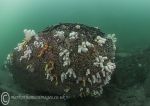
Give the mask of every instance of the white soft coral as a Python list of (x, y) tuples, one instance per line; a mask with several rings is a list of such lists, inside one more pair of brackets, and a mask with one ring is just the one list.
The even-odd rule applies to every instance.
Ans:
[(69, 35), (69, 39), (73, 40), (78, 38), (78, 33), (76, 32), (71, 32)]
[(69, 68), (67, 72), (66, 71), (66, 75), (69, 75), (69, 77), (74, 76), (72, 77), (76, 78), (76, 75), (72, 68)]
[(108, 33), (107, 38), (112, 40), (114, 44), (115, 42), (116, 44), (117, 39), (115, 34), (109, 34)]
[(21, 43), (18, 43), (18, 46), (13, 49), (17, 50), (18, 52), (22, 50), (23, 50), (23, 46), (24, 46), (26, 42), (25, 41)]
[(116, 67), (115, 63), (112, 63), (110, 60), (105, 67), (105, 70), (108, 72), (112, 73), (112, 72)]
[(113, 49), (116, 50), (116, 48), (115, 44), (117, 40), (116, 35), (114, 34), (108, 34), (107, 37), (107, 39), (111, 39), (113, 43)]
[(103, 46), (104, 43), (105, 45), (106, 39), (101, 37), (102, 36), (97, 36), (95, 40), (96, 43), (97, 41), (98, 45)]
[(88, 46), (90, 48), (95, 46), (91, 43), (87, 41), (84, 41), (84, 43), (83, 41), (81, 45), (78, 45), (78, 53), (82, 53), (80, 52), (86, 53), (88, 50)]
[(24, 29), (25, 38), (24, 38), (26, 42), (27, 40), (27, 42), (31, 40), (32, 37), (37, 35), (34, 30), (30, 30)]
[(99, 66), (102, 68), (104, 67), (103, 62), (104, 64), (104, 61), (108, 59), (105, 55), (105, 57), (101, 56), (99, 56), (94, 59), (97, 61), (94, 62), (94, 66), (100, 67)]
[(66, 49), (62, 50), (61, 49), (61, 53), (60, 51), (59, 56), (63, 57), (63, 62), (64, 60), (63, 65), (64, 67), (68, 65), (70, 65), (70, 57), (69, 59), (70, 52)]
[(64, 31), (56, 31), (56, 35), (55, 33), (54, 37), (57, 37), (62, 40), (65, 38), (64, 33)]
[(61, 82), (63, 83), (65, 79), (67, 79), (66, 73), (62, 72), (61, 75)]
[(26, 47), (28, 48), (24, 51), (24, 55), (20, 57), (20, 61), (22, 61), (22, 59), (28, 59), (29, 60), (31, 56), (32, 51), (31, 50), (29, 46)]

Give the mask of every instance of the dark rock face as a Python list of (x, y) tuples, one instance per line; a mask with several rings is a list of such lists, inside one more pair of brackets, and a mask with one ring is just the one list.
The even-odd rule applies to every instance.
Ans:
[(12, 53), (8, 55), (8, 68), (12, 73), (14, 78), (19, 84), (25, 88), (31, 93), (45, 94), (64, 95), (72, 97), (82, 96), (99, 96), (102, 94), (103, 86), (109, 83), (112, 74), (116, 66), (114, 62), (115, 50), (115, 45), (116, 39), (113, 34), (106, 35), (99, 30), (101, 29), (91, 27), (81, 24), (72, 24), (68, 23), (66, 24), (61, 24), (49, 27), (44, 30), (37, 35), (33, 30), (24, 30), (25, 38), (23, 42), (18, 44), (18, 47), (15, 48)]

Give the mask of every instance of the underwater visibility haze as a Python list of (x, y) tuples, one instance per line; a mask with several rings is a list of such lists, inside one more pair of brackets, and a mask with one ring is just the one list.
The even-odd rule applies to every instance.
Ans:
[[(54, 25), (62, 25), (58, 23), (63, 23), (71, 29), (67, 29), (61, 27), (54, 29), (54, 31), (62, 29), (66, 34), (71, 33), (70, 31), (75, 29), (64, 23), (75, 23), (73, 25), (81, 25), (76, 28), (82, 30), (77, 30), (78, 34), (86, 32), (86, 35), (93, 33), (99, 33), (94, 30), (100, 28), (100, 31), (105, 33), (105, 35), (115, 33), (117, 39), (116, 46), (116, 54), (115, 59), (108, 56), (110, 62), (115, 62), (115, 70), (112, 74), (112, 78), (110, 82), (103, 88), (103, 92), (100, 97), (96, 98), (73, 99), (69, 100), (61, 101), (50, 100), (50, 102), (46, 101), (23, 101), (17, 102), (14, 100), (10, 101), (10, 105), (14, 106), (17, 105), (22, 105), (26, 106), (31, 105), (36, 105), (38, 104), (43, 106), (48, 105), (56, 105), (72, 106), (77, 105), (81, 106), (85, 105), (92, 106), (90, 105), (101, 106), (150, 106), (150, 83), (149, 85), (150, 77), (150, 32), (150, 1), (148, 0), (43, 0), (0, 0), (0, 93), (6, 91), (11, 94), (20, 94), (25, 95), (24, 89), (20, 87), (16, 81), (12, 77), (14, 73), (11, 73), (5, 65), (6, 61), (7, 55), (12, 52), (17, 45), (23, 41), (24, 37), (24, 29), (33, 29), (38, 35), (38, 32), (43, 36), (41, 33), (45, 28), (50, 28), (48, 34), (45, 30), (46, 36), (53, 32), (50, 26)], [(93, 43), (94, 39), (84, 37), (83, 39), (87, 39)], [(108, 52), (112, 55), (114, 51), (107, 51)], [(114, 45), (107, 43), (109, 47)], [(105, 53), (103, 51), (102, 54), (104, 57)], [(87, 26), (91, 26), (88, 30)], [(32, 67), (27, 65), (29, 69)], [(78, 94), (75, 90), (74, 94)], [(81, 40), (83, 37), (79, 36)], [(101, 49), (100, 47), (95, 50)], [(62, 35), (62, 32), (58, 34)], [(88, 65), (85, 67), (91, 67)], [(91, 28), (96, 28), (94, 29), (90, 29)], [(108, 47), (102, 49), (102, 50), (105, 49)], [(83, 25), (87, 25), (86, 27)]]

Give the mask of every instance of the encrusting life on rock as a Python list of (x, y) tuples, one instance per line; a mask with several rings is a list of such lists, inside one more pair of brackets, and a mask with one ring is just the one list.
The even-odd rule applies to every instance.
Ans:
[(101, 95), (103, 90), (103, 86), (109, 83), (112, 74), (116, 67), (114, 60), (115, 56), (116, 47), (115, 45), (116, 41), (115, 34), (106, 34), (102, 32), (99, 28), (90, 27), (83, 24), (71, 23), (63, 23), (48, 27), (44, 30), (36, 34), (34, 30), (29, 30), (25, 29), (24, 31), (25, 37), (23, 42), (19, 43), (17, 47), (9, 54), (7, 60), (7, 66), (12, 73), (15, 80), (26, 89), (28, 89), (30, 93), (34, 92), (47, 92), (47, 94), (64, 95), (71, 97), (76, 97), (80, 96), (83, 97), (88, 96), (97, 97)]

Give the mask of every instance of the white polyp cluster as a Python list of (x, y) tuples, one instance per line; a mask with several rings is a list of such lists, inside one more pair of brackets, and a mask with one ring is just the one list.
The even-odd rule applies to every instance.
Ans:
[(68, 65), (70, 65), (70, 61), (69, 54), (71, 53), (67, 52), (64, 56), (63, 59), (64, 63), (63, 64), (64, 67)]
[(108, 33), (107, 38), (110, 39), (115, 43), (116, 43), (117, 39), (115, 34), (109, 34)]
[(99, 65), (102, 69), (104, 67), (103, 62), (104, 64), (104, 61), (108, 59), (105, 55), (105, 57), (99, 56), (95, 58), (96, 63), (95, 61), (93, 64), (93, 65), (99, 67)]
[(80, 29), (80, 25), (76, 25), (75, 27), (76, 29)]
[(34, 72), (34, 68), (32, 64), (28, 64), (30, 65), (27, 65), (26, 69), (30, 71), (30, 72)]
[(47, 73), (46, 75), (46, 79), (52, 81), (54, 80), (54, 78), (51, 74)]
[(95, 46), (91, 43), (87, 41), (82, 44), (86, 44), (86, 46), (90, 48)]
[(34, 36), (35, 38), (35, 40), (39, 40), (40, 39), (39, 36)]
[(7, 60), (8, 62), (11, 58), (11, 55), (9, 53), (7, 56)]
[(82, 86), (80, 89), (80, 92), (84, 91), (83, 90)]
[(78, 48), (78, 53), (82, 53), (80, 52), (86, 53), (88, 50), (89, 49), (85, 47), (87, 46), (79, 45)]
[(25, 35), (24, 41), (22, 43), (18, 43), (17, 47), (13, 48), (16, 50), (19, 52), (19, 51), (23, 50), (23, 46), (27, 43), (26, 42), (30, 41), (33, 36), (37, 39), (39, 38), (35, 32), (34, 30), (30, 30), (24, 29), (24, 31), (23, 31)]
[(87, 41), (83, 41), (81, 45), (78, 45), (78, 53), (82, 53), (80, 52), (86, 53), (88, 50), (88, 46), (90, 48), (95, 46), (91, 43)]
[(66, 78), (67, 80), (67, 75), (70, 77), (76, 78), (77, 77), (75, 73), (72, 68), (69, 68), (66, 73), (64, 72), (61, 73), (61, 82), (63, 83)]
[(8, 54), (7, 57), (7, 63), (12, 64), (12, 54)]
[(51, 74), (49, 79), (52, 81), (54, 80), (54, 78)]
[(97, 26), (94, 28), (99, 29), (99, 27)]
[(86, 76), (90, 75), (90, 69), (87, 69), (86, 74)]
[(92, 75), (93, 83), (95, 84), (97, 81), (97, 79), (95, 75)]
[(116, 67), (115, 63), (112, 63), (110, 60), (105, 67), (104, 65), (105, 70), (108, 72), (112, 73), (112, 72)]
[(107, 38), (112, 40), (113, 44), (113, 49), (116, 50), (116, 45), (115, 44), (117, 40), (117, 39), (115, 34), (109, 34), (108, 33)]
[(62, 40), (65, 38), (64, 33), (64, 31), (56, 31), (56, 35), (55, 33), (54, 37), (57, 37)]
[(90, 93), (90, 89), (88, 88), (86, 88), (86, 93), (89, 94)]
[(42, 42), (34, 41), (33, 45), (37, 48), (41, 47), (42, 49), (44, 47), (44, 43)]
[(63, 51), (59, 53), (59, 57), (60, 55), (62, 57), (63, 55), (63, 62), (64, 60), (63, 65), (64, 67), (68, 65), (70, 65), (70, 58), (69, 57), (70, 53), (67, 49), (63, 49), (65, 50), (61, 50)]
[(98, 45), (103, 46), (104, 43), (105, 45), (106, 39), (101, 37), (102, 36), (97, 36), (94, 41), (98, 43)]
[(22, 61), (22, 59), (28, 59), (29, 60), (31, 56), (32, 51), (31, 50), (29, 46), (26, 46), (26, 50), (24, 51), (24, 55), (20, 57), (20, 61)]
[(91, 85), (97, 83), (101, 83), (102, 81), (101, 77), (99, 72), (98, 72), (95, 74), (91, 74), (89, 73), (89, 69), (87, 69), (86, 73), (86, 77), (87, 75), (91, 75), (91, 79), (89, 76), (87, 79), (87, 80)]
[(69, 75), (69, 77), (73, 76), (73, 78), (76, 78), (76, 75), (72, 68), (69, 68), (66, 73), (66, 75)]
[(25, 42), (26, 40), (27, 42), (30, 41), (33, 36), (37, 36), (37, 35), (34, 30), (30, 30), (24, 29), (25, 38)]
[(21, 43), (18, 43), (17, 47), (13, 48), (16, 50), (19, 52), (19, 51), (23, 50), (23, 47), (25, 43), (25, 41)]
[(66, 88), (65, 87), (64, 92), (68, 93), (70, 90), (70, 88)]
[(73, 31), (73, 33), (72, 31), (69, 35), (69, 39), (72, 40), (79, 38), (78, 37), (78, 33)]
[(63, 83), (66, 78), (67, 80), (67, 76), (66, 73), (62, 72), (61, 75), (61, 82)]
[(92, 86), (92, 81), (89, 77), (88, 80), (88, 81)]
[(95, 90), (92, 91), (92, 92), (94, 96), (100, 96), (101, 94), (99, 91)]
[(104, 81), (104, 85), (108, 84), (111, 79), (111, 73), (110, 75), (107, 71), (106, 73), (106, 77), (107, 76), (105, 80)]
[(96, 84), (94, 83), (101, 83), (102, 79), (101, 81), (101, 77), (98, 71), (95, 75), (92, 75), (92, 82), (90, 80), (90, 78), (88, 79), (90, 83)]
[(97, 79), (98, 78), (101, 79), (101, 77), (98, 71), (96, 74)]

